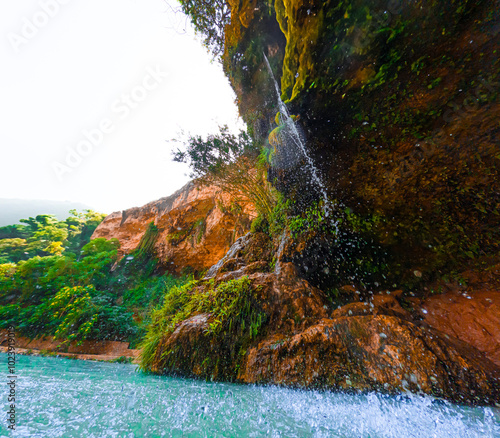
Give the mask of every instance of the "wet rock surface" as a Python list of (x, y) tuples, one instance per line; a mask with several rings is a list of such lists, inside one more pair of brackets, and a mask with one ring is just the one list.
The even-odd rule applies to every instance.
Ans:
[(495, 265), (480, 273), (474, 272), (463, 273), (468, 286), (448, 285), (442, 293), (430, 296), (420, 304), (418, 312), (426, 323), (448, 335), (462, 340), (475, 347), (496, 365), (500, 366), (500, 289), (498, 284), (500, 277), (500, 265)]
[(436, 330), (420, 328), (410, 322), (392, 316), (380, 315), (350, 316), (321, 320), (316, 324), (292, 336), (266, 340), (249, 351), (239, 376), (242, 381), (249, 383), (275, 383), (303, 387), (386, 391), (391, 392), (408, 391), (433, 395), (465, 403), (495, 403), (499, 396), (499, 369), (472, 349), (445, 339)]
[[(257, 299), (268, 318), (258, 337), (237, 354), (231, 353), (230, 337), (224, 342), (216, 342), (208, 335), (211, 314), (193, 315), (181, 323), (172, 334), (166, 336), (157, 354), (154, 371), (216, 379), (233, 380), (250, 383), (287, 385), (297, 387), (368, 391), (373, 390), (391, 393), (410, 392), (426, 394), (468, 404), (494, 404), (500, 402), (500, 368), (477, 348), (455, 332), (449, 333), (438, 324), (434, 327), (431, 319), (422, 321), (403, 308), (399, 302), (401, 291), (373, 295), (368, 302), (353, 302), (336, 309), (323, 292), (298, 276), (293, 263), (283, 263), (278, 276), (275, 272), (251, 272), (257, 261), (246, 265), (239, 251), (233, 260), (238, 270), (217, 273), (215, 281), (220, 282), (248, 275)], [(208, 367), (207, 363), (216, 361), (217, 365)]]

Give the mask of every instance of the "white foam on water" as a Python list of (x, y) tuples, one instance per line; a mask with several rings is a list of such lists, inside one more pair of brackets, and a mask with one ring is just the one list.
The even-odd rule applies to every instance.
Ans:
[[(375, 394), (360, 395), (219, 383), (146, 375), (136, 372), (136, 367), (131, 365), (86, 362), (66, 359), (18, 356), (18, 427), (15, 434), (9, 435), (3, 421), (0, 427), (0, 436), (31, 437), (183, 437), (278, 437), (407, 438), (453, 438), (500, 437), (500, 413), (498, 409), (486, 407), (470, 408), (415, 395), (392, 397)], [(6, 363), (6, 355), (2, 354), (0, 360)]]

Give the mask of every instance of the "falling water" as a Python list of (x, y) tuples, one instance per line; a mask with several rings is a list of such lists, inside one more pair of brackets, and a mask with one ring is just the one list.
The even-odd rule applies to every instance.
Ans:
[(237, 239), (224, 256), (223, 258), (210, 268), (204, 278), (205, 279), (209, 279), (215, 277), (219, 271), (226, 261), (232, 258), (239, 251), (246, 246), (250, 239), (251, 233), (247, 233), (247, 234)]
[(288, 240), (288, 239), (287, 235), (285, 230), (281, 235), (280, 239), (280, 243), (277, 254), (276, 255), (276, 263), (274, 273), (278, 278), (281, 272), (281, 257), (285, 246)]
[(326, 188), (318, 174), (318, 170), (309, 154), (308, 153), (303, 140), (293, 120), (290, 115), (286, 106), (282, 100), (279, 86), (275, 78), (267, 57), (263, 54), (267, 68), (273, 81), (277, 95), (278, 107), (281, 114), (281, 119), (287, 127), (290, 134), (290, 137), (294, 144), (298, 147), (305, 158), (312, 177), (313, 182), (317, 187), (321, 193), (324, 203), (324, 209), (325, 217), (329, 217), (330, 207), (331, 207), (327, 193)]

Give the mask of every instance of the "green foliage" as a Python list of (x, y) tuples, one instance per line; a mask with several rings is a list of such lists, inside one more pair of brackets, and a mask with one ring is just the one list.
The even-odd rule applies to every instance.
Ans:
[(91, 210), (85, 210), (85, 213), (79, 213), (74, 210), (69, 211), (73, 215), (65, 220), (69, 231), (68, 241), (65, 243), (66, 251), (70, 253), (79, 254), (81, 250), (89, 241), (94, 231), (104, 218), (105, 214), (95, 212)]
[(35, 256), (61, 255), (64, 253), (78, 255), (84, 245), (88, 243), (93, 232), (105, 215), (87, 209), (85, 213), (78, 213), (72, 209), (72, 215), (64, 221), (59, 221), (54, 215), (39, 215), (34, 218), (23, 219), (19, 220), (25, 225), (13, 225), (0, 228), (0, 262), (12, 262), (16, 263), (23, 260), (27, 260)]
[(178, 149), (173, 154), (173, 160), (177, 162), (183, 162), (189, 164), (192, 170), (192, 177), (197, 178), (208, 175), (219, 175), (226, 168), (228, 164), (236, 162), (237, 158), (255, 151), (253, 142), (249, 135), (241, 130), (238, 135), (232, 134), (227, 126), (220, 126), (218, 134), (211, 134), (204, 138), (200, 136), (189, 136), (185, 145), (185, 150)]
[(154, 247), (156, 242), (158, 238), (159, 230), (152, 221), (148, 226), (145, 233), (142, 237), (137, 249), (137, 253), (139, 257), (154, 257)]
[[(169, 275), (158, 276), (154, 274), (157, 263), (151, 252), (159, 230), (153, 224), (149, 226), (136, 252), (126, 257), (111, 271), (117, 260), (118, 240), (99, 238), (89, 242), (90, 236), (104, 216), (89, 211), (85, 214), (75, 213), (65, 221), (57, 221), (51, 216), (41, 216), (24, 220), (25, 225), (8, 227), (4, 234), (9, 237), (0, 240), (0, 251), (7, 263), (0, 263), (0, 327), (5, 328), (12, 324), (22, 334), (29, 337), (48, 335), (61, 339), (81, 341), (87, 339), (129, 340), (133, 347), (139, 342), (149, 321), (149, 312), (160, 304), (166, 291), (187, 281), (187, 278), (176, 278)], [(74, 249), (49, 256), (45, 250), (24, 260), (26, 248), (47, 248), (47, 243)], [(64, 239), (59, 241), (49, 239)]]
[(141, 276), (141, 282), (135, 286), (131, 284), (126, 284), (127, 288), (123, 295), (123, 302), (127, 307), (139, 310), (142, 316), (146, 318), (149, 312), (162, 303), (166, 292), (175, 287), (178, 287), (193, 280), (186, 277), (176, 277), (168, 275), (157, 277), (147, 277)]
[[(196, 243), (199, 244), (203, 238), (204, 234), (206, 230), (206, 221), (203, 219), (199, 219), (195, 224), (194, 228), (196, 233)], [(234, 213), (238, 214), (241, 212), (241, 206), (240, 210)]]
[(223, 282), (213, 289), (208, 291), (196, 310), (210, 313), (212, 317), (212, 321), (209, 325), (211, 333), (215, 335), (228, 331), (237, 330), (240, 336), (247, 336), (252, 339), (256, 337), (265, 318), (264, 313), (253, 312), (251, 298), (253, 293), (250, 280), (246, 276), (239, 279)]
[(64, 287), (53, 296), (44, 300), (41, 304), (21, 308), (17, 303), (0, 307), (0, 313), (2, 317), (2, 329), (12, 324), (25, 336), (34, 337), (41, 335), (51, 335), (57, 339), (82, 341), (86, 339), (107, 339), (124, 340), (134, 335), (137, 329), (131, 318), (132, 313), (122, 307), (113, 305), (111, 297), (97, 291), (94, 285), (86, 286)]
[(297, 238), (307, 233), (312, 233), (316, 234), (321, 233), (326, 233), (330, 227), (325, 217), (324, 204), (321, 202), (313, 204), (298, 215), (289, 216), (287, 224), (293, 238)]
[(237, 135), (231, 134), (226, 126), (220, 128), (220, 132), (215, 135), (210, 135), (205, 139), (199, 136), (189, 138), (186, 147), (185, 151), (177, 150), (173, 156), (174, 161), (189, 163), (193, 172), (192, 176), (196, 177), (203, 183), (218, 186), (223, 192), (231, 193), (234, 198), (241, 194), (241, 199), (237, 199), (238, 205), (250, 202), (254, 205), (258, 212), (267, 217), (272, 213), (276, 199), (276, 192), (267, 181), (267, 174), (265, 163), (259, 157), (259, 150), (248, 134), (242, 131)]
[(160, 342), (164, 335), (172, 331), (175, 326), (174, 318), (179, 314), (179, 318), (186, 318), (189, 314), (185, 308), (189, 302), (189, 294), (196, 285), (197, 281), (191, 281), (182, 286), (171, 288), (165, 296), (162, 307), (153, 311), (151, 318), (151, 322), (147, 330), (146, 336), (140, 346), (141, 350), (141, 369), (145, 371), (150, 369), (155, 357)]
[(250, 228), (251, 233), (259, 233), (257, 232), (269, 233), (269, 223), (267, 219), (262, 215), (259, 215), (252, 221), (251, 226), (251, 230)]
[(0, 227), (0, 239), (6, 239), (19, 238), (24, 239), (28, 237), (29, 233), (26, 226), (19, 224), (14, 224), (16, 225), (11, 225)]
[(258, 310), (255, 304), (254, 294), (249, 278), (245, 276), (239, 279), (227, 281), (216, 285), (213, 280), (204, 283), (193, 281), (182, 286), (172, 288), (165, 296), (163, 306), (153, 312), (151, 323), (144, 341), (141, 346), (141, 368), (149, 371), (157, 358), (158, 350), (163, 338), (174, 331), (177, 325), (191, 316), (198, 313), (210, 313), (210, 318), (206, 335), (214, 340), (229, 336), (234, 338), (234, 345), (242, 346), (245, 342), (255, 338), (266, 319), (266, 315)]
[(55, 319), (58, 323), (54, 337), (71, 340), (75, 339), (80, 340), (86, 339), (97, 320), (97, 306), (92, 303), (91, 294), (95, 296), (95, 288), (92, 286), (77, 286), (72, 288), (66, 287), (62, 289), (51, 299), (38, 308), (33, 319), (40, 319), (46, 317), (50, 319)]
[(117, 358), (110, 361), (109, 361), (110, 363), (129, 364), (133, 362), (133, 358), (131, 357), (121, 356)]
[[(10, 292), (14, 292), (18, 296), (21, 301), (28, 301), (32, 304), (38, 304), (43, 298), (64, 286), (63, 281), (65, 272), (67, 267), (64, 262), (66, 257), (52, 256), (42, 257), (36, 256), (26, 261), (22, 261), (18, 263), (16, 271), (10, 283)], [(4, 286), (2, 283), (0, 290), (4, 293)]]
[(220, 56), (224, 50), (225, 36), (225, 32), (226, 26), (230, 23), (231, 13), (230, 7), (228, 2), (224, 0), (214, 0), (209, 2), (202, 0), (180, 0), (181, 7), (183, 12), (190, 17), (195, 28), (199, 33), (203, 35), (205, 46), (217, 56)]
[(83, 257), (94, 256), (100, 253), (105, 252), (112, 252), (117, 250), (120, 246), (119, 240), (115, 238), (108, 240), (104, 238), (98, 238), (91, 241), (85, 245), (82, 249), (81, 253)]
[[(289, 199), (285, 201), (284, 197), (280, 195), (268, 222), (267, 229), (270, 236), (273, 237), (280, 236), (286, 230), (290, 231), (291, 235), (294, 239), (303, 237), (308, 234), (326, 233), (329, 229), (330, 225), (325, 216), (324, 205), (322, 201), (313, 203), (307, 208), (300, 211), (295, 211), (296, 204)], [(335, 208), (333, 202), (330, 208)]]
[(285, 201), (284, 196), (279, 194), (277, 201), (268, 221), (269, 223), (269, 233), (271, 237), (280, 236), (285, 229), (288, 215), (291, 209), (292, 201), (289, 200)]
[(27, 244), (26, 239), (16, 238), (5, 238), (0, 240), (0, 257), (7, 262), (9, 261), (14, 263), (24, 259), (25, 257), (25, 252), (27, 248)]
[(0, 282), (3, 282), (8, 280), (12, 278), (12, 277), (16, 271), (16, 264), (14, 263), (7, 263), (3, 264), (0, 264)]

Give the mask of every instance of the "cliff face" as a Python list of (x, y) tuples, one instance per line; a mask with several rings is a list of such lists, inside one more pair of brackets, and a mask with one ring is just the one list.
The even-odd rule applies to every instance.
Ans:
[[(279, 0), (273, 3), (257, 1), (250, 20), (248, 15), (236, 38), (226, 47), (225, 66), (239, 99), (240, 111), (257, 136), (274, 128), (273, 118), (278, 110), (275, 93), (262, 53), (267, 55), (290, 113), (299, 116), (298, 127), (303, 131), (307, 148), (332, 199), (340, 200), (356, 213), (377, 220), (371, 231), (373, 241), (395, 256), (391, 271), (404, 278), (416, 268), (431, 275), (442, 269), (452, 269), (477, 257), (498, 255), (500, 188), (498, 135), (500, 62), (498, 57), (500, 20), (499, 2), (457, 0), (449, 2), (422, 0), (412, 2), (357, 0), (353, 1)], [(312, 202), (310, 177), (298, 177), (307, 165), (299, 156), (288, 169), (271, 169), (270, 175), (276, 187), (306, 206)], [(235, 15), (247, 13), (242, 9), (233, 11)]]
[[(276, 207), (269, 222), (282, 220), (283, 229), (270, 226), (242, 239), (209, 277), (175, 293), (149, 338), (143, 365), (148, 370), (208, 378), (340, 389), (420, 392), (466, 403), (497, 403), (500, 395), (498, 269), (482, 285), (468, 276), (468, 288), (433, 286), (437, 280), (466, 271), (469, 262), (477, 272), (499, 263), (500, 191), (498, 127), (500, 62), (498, 56), (500, 20), (498, 2), (417, 0), (413, 2), (356, 0), (350, 1), (287, 0), (231, 2), (231, 23), (226, 29), (224, 68), (236, 92), (240, 111), (254, 139), (264, 148), (269, 180), (287, 199), (288, 207)], [(243, 234), (254, 211), (247, 207), (229, 212), (214, 201), (214, 189), (186, 188), (172, 197), (107, 218), (94, 237), (119, 237), (125, 252), (137, 247), (151, 220), (160, 230), (154, 249), (164, 265), (177, 272), (188, 266), (201, 271), (220, 260), (235, 238)], [(283, 137), (287, 123), (296, 128), (295, 145), (302, 134), (305, 147), (291, 149)], [(293, 117), (284, 117), (264, 55), (281, 88), (281, 97)], [(331, 211), (319, 208), (322, 202), (331, 206), (335, 220), (326, 219)], [(323, 184), (311, 182), (311, 166)]]
[(191, 182), (172, 195), (139, 207), (113, 213), (105, 218), (93, 234), (91, 238), (117, 238), (121, 245), (119, 258), (130, 253), (138, 247), (151, 222), (159, 229), (153, 250), (161, 265), (170, 272), (178, 274), (186, 270), (203, 271), (213, 265), (222, 257), (237, 238), (248, 232), (251, 221), (256, 215), (253, 205), (243, 198), (222, 193), (215, 186), (203, 187)]
[[(498, 358), (495, 348), (484, 348), (486, 343), (498, 342), (498, 308), (491, 302), (488, 316), (481, 318), (483, 303), (466, 308), (467, 321), (474, 320), (481, 333), (468, 333), (456, 325), (447, 327), (446, 321), (439, 321), (439, 313), (444, 309), (430, 299), (424, 306), (430, 317), (423, 322), (418, 312), (408, 311), (401, 291), (387, 291), (374, 295), (362, 303), (354, 287), (345, 286), (352, 294), (351, 303), (336, 308), (323, 292), (299, 277), (293, 264), (277, 260), (278, 267), (272, 272), (268, 272), (271, 253), (266, 250), (266, 237), (258, 234), (250, 234), (218, 271), (214, 279), (201, 282), (189, 293), (209, 297), (209, 301), (231, 301), (238, 292), (229, 288), (222, 299), (220, 291), (213, 293), (213, 282), (220, 286), (247, 277), (252, 289), (246, 292), (247, 305), (237, 309), (237, 316), (219, 332), (213, 329), (218, 319), (217, 310), (200, 307), (158, 338), (150, 369), (155, 372), (222, 380), (234, 380), (247, 383), (274, 384), (340, 390), (375, 390), (390, 393), (409, 391), (441, 397), (461, 403), (476, 404), (496, 404), (500, 396), (500, 368), (493, 362)], [(238, 318), (244, 318), (248, 323), (237, 325)], [(258, 256), (255, 248), (264, 249)], [(258, 320), (255, 332), (251, 329)], [(451, 307), (450, 312), (458, 310)]]

